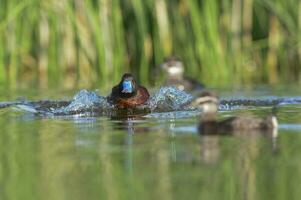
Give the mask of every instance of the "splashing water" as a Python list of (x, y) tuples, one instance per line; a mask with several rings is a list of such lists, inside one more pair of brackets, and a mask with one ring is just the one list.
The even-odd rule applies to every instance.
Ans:
[(301, 102), (301, 97), (274, 97), (268, 96), (270, 97), (265, 97), (253, 99), (239, 98), (223, 100), (220, 101), (219, 109), (222, 110), (227, 110), (240, 109), (244, 107), (248, 107), (267, 106), (279, 106), (296, 104), (300, 104)]
[(53, 111), (53, 114), (57, 115), (78, 114), (101, 113), (109, 110), (114, 108), (115, 107), (108, 102), (106, 97), (100, 96), (98, 95), (94, 92), (90, 92), (86, 90), (82, 90), (76, 94), (70, 104), (67, 106)]
[[(94, 92), (91, 92), (86, 90), (82, 90), (76, 94), (71, 102), (65, 102), (59, 105), (59, 101), (50, 101), (28, 102), (19, 103), (14, 106), (24, 111), (37, 114), (46, 115), (85, 115), (83, 116), (92, 115), (109, 115), (114, 114), (116, 110), (114, 105), (107, 101), (107, 97), (100, 96)], [(174, 87), (164, 87), (159, 89), (159, 91), (154, 94), (145, 105), (137, 107), (135, 110), (139, 112), (148, 110), (148, 112), (158, 112), (165, 111), (163, 112), (181, 110), (185, 104), (193, 98), (192, 95), (186, 93)], [(131, 110), (129, 113), (134, 114)]]
[(185, 104), (193, 99), (193, 96), (189, 94), (174, 87), (163, 87), (159, 89), (159, 91), (152, 96), (148, 104), (150, 109), (153, 111), (157, 111), (158, 112), (162, 111), (164, 112), (169, 111), (173, 111), (182, 110)]
[[(107, 97), (100, 96), (94, 92), (83, 90), (79, 91), (74, 97), (72, 101), (49, 101), (51, 100), (32, 102), (28, 101), (10, 102), (0, 102), (0, 108), (4, 108), (12, 106), (16, 107), (20, 110), (39, 115), (48, 116), (74, 115), (83, 116), (89, 116), (93, 115), (108, 116), (116, 115), (120, 114), (131, 115), (141, 114), (147, 117), (172, 118), (181, 118), (187, 116), (194, 116), (199, 114), (199, 110), (185, 107), (185, 106), (195, 98), (191, 95), (174, 87), (162, 87), (153, 95), (145, 105), (137, 107), (137, 109), (129, 109), (129, 111), (124, 112), (120, 112), (115, 106), (108, 102)], [(242, 98), (221, 100), (219, 108), (221, 110), (227, 110), (240, 109), (244, 107), (269, 106), (277, 106), (291, 104), (297, 104), (301, 103), (301, 97), (262, 97), (264, 98), (250, 99), (246, 99)]]

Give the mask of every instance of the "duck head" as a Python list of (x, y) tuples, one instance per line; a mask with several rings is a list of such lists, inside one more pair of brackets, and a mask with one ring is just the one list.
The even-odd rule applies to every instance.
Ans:
[(165, 59), (163, 64), (161, 66), (162, 69), (167, 72), (168, 76), (171, 77), (183, 77), (184, 71), (184, 67), (182, 61), (179, 59), (174, 57), (170, 57), (170, 58)]
[(190, 106), (193, 107), (201, 109), (204, 113), (212, 114), (217, 113), (219, 104), (219, 100), (217, 95), (215, 93), (208, 91), (204, 91), (196, 98), (191, 102)]
[(123, 75), (122, 78), (121, 82), (119, 84), (119, 91), (122, 96), (126, 97), (130, 97), (136, 95), (137, 91), (137, 84), (134, 78), (131, 74), (127, 73)]

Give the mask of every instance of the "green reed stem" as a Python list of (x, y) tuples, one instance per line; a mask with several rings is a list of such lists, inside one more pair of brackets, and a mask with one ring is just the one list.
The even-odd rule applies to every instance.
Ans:
[[(16, 1), (2, 0), (0, 10), (0, 82), (9, 82), (13, 88), (33, 81), (45, 86), (52, 85), (67, 87), (95, 87), (95, 83), (100, 83), (102, 87), (109, 87), (114, 83), (118, 82), (122, 73), (130, 71), (143, 83), (156, 80), (160, 70), (159, 65), (165, 57), (173, 55), (182, 58), (186, 68), (186, 74), (205, 82), (209, 85), (216, 85), (248, 83), (260, 81), (274, 83), (299, 79), (301, 72), (300, 2), (296, 0), (235, 0), (231, 1), (205, 0), (200, 2), (192, 0), (169, 1), (165, 0), (118, 0), (114, 1), (104, 0), (91, 1), (69, 0), (43, 2), (35, 0)], [(271, 20), (277, 21), (277, 39)], [(277, 40), (277, 45), (273, 44)]]

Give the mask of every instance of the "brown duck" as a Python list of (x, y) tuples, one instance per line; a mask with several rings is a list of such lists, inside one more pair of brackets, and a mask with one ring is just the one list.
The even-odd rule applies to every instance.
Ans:
[(188, 77), (184, 76), (184, 66), (182, 62), (182, 61), (177, 58), (173, 57), (168, 57), (161, 65), (162, 69), (165, 71), (166, 75), (165, 85), (168, 86), (174, 86), (181, 90), (192, 91), (199, 91), (203, 89), (204, 89), (204, 85), (198, 82), (198, 81)]
[(200, 123), (198, 127), (199, 132), (206, 135), (213, 134), (232, 134), (235, 132), (249, 132), (249, 133), (261, 131), (267, 131), (277, 129), (278, 124), (277, 119), (274, 115), (270, 115), (264, 118), (260, 118), (253, 116), (237, 116), (231, 117), (223, 120), (217, 121), (217, 114), (219, 101), (217, 95), (211, 92), (205, 91), (201, 95), (191, 102), (190, 107), (196, 107), (201, 108), (203, 112)]
[(111, 93), (108, 97), (108, 101), (115, 105), (118, 108), (135, 108), (146, 103), (150, 96), (147, 89), (144, 87), (137, 84), (134, 78), (131, 74), (127, 73), (123, 75), (121, 80), (119, 84), (113, 87)]

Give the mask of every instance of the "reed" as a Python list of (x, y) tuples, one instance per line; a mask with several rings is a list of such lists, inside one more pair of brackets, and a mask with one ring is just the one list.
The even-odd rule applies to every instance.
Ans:
[(136, 0), (98, 0), (88, 1), (72, 0), (50, 1), (44, 2), (33, 0), (20, 1), (16, 0), (2, 0), (0, 10), (0, 83), (6, 83), (13, 87), (40, 85), (40, 87), (56, 86), (68, 88), (81, 87), (91, 87), (98, 83), (107, 88), (118, 81), (122, 72), (131, 71), (138, 77), (141, 82), (150, 83), (154, 80), (154, 72), (159, 70), (159, 65), (166, 56), (175, 55), (183, 59), (186, 66), (186, 73), (213, 86), (217, 86), (258, 82), (267, 83), (275, 83), (299, 80), (300, 76), (301, 53), (300, 2), (296, 0), (231, 0), (222, 1), (214, 0), (205, 0), (201, 1), (187, 0), (168, 1), (164, 0), (148, 0), (144, 1)]

